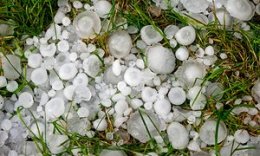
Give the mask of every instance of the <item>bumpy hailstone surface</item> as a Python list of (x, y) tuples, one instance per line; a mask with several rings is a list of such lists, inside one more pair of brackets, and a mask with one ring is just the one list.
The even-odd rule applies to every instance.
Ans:
[[(0, 94), (0, 155), (40, 155), (32, 141), (27, 141), (33, 136), (43, 136), (51, 153), (58, 154), (68, 149), (69, 141), (64, 144), (68, 139), (67, 135), (58, 133), (52, 122), (56, 121), (69, 131), (90, 138), (99, 136), (99, 133), (112, 143), (110, 147), (101, 151), (100, 156), (126, 156), (127, 151), (111, 150), (115, 147), (134, 141), (144, 143), (148, 142), (152, 136), (162, 151), (167, 148), (164, 141), (170, 142), (174, 150), (189, 150), (192, 155), (209, 155), (215, 152), (209, 150), (215, 143), (216, 124), (218, 120), (208, 115), (209, 107), (213, 106), (221, 110), (226, 103), (220, 103), (224, 95), (225, 88), (221, 83), (205, 79), (207, 72), (218, 68), (215, 63), (217, 61), (221, 62), (229, 57), (225, 52), (221, 52), (210, 38), (208, 45), (200, 45), (196, 40), (196, 27), (171, 24), (156, 28), (151, 25), (146, 25), (139, 29), (120, 16), (110, 19), (112, 6), (111, 1), (103, 0), (93, 0), (91, 4), (79, 1), (58, 0), (59, 9), (54, 17), (54, 21), (47, 30), (38, 36), (25, 39), (24, 57), (27, 58), (27, 66), (18, 49), (11, 55), (1, 56), (1, 61), (3, 74), (0, 78), (0, 89), (6, 89), (10, 98)], [(182, 14), (187, 15), (205, 24), (218, 20), (220, 29), (232, 29), (234, 24), (247, 32), (250, 28), (244, 21), (251, 19), (254, 14), (254, 4), (248, 0), (215, 0), (215, 9), (211, 0), (153, 0), (156, 6), (164, 10), (169, 7)], [(251, 136), (248, 130), (242, 129), (236, 130), (233, 134), (227, 130), (225, 123), (221, 121), (219, 127), (217, 141), (221, 147), (221, 156), (230, 155), (233, 140), (235, 146), (247, 147), (251, 145), (259, 147), (259, 138)], [(260, 108), (260, 80), (256, 80), (251, 89), (251, 94), (234, 100), (234, 104), (238, 105), (242, 103), (257, 103), (255, 108), (246, 108), (238, 107), (232, 111), (236, 115), (242, 112), (245, 117), (243, 123), (255, 128), (260, 125), (255, 120)], [(0, 23), (0, 35), (13, 33), (12, 28)], [(33, 134), (26, 130), (16, 114), (18, 108), (25, 108), (20, 110), (21, 115)], [(107, 35), (104, 46), (91, 41), (98, 41), (100, 35)], [(20, 83), (23, 75), (32, 86), (22, 87)], [(81, 149), (73, 149), (72, 154), (78, 155)], [(235, 154), (245, 155), (245, 150), (235, 152)], [(207, 105), (209, 101), (214, 101), (214, 105)], [(115, 28), (109, 24), (113, 19)], [(260, 2), (254, 1), (258, 9)], [(161, 131), (167, 135), (160, 136)], [(155, 152), (149, 154), (156, 156)], [(76, 18), (71, 18), (72, 13)], [(214, 15), (212, 10), (217, 11)]]

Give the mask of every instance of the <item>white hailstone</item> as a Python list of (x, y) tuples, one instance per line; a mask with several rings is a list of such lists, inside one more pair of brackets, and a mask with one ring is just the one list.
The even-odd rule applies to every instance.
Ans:
[(187, 60), (189, 56), (189, 52), (187, 48), (184, 46), (182, 46), (178, 48), (175, 53), (176, 58), (181, 61)]
[(47, 142), (46, 140), (48, 148), (53, 155), (58, 154), (66, 150), (66, 146), (67, 147), (69, 143), (68, 141), (69, 139), (67, 135), (52, 134), (47, 136)]
[(80, 107), (77, 112), (77, 113), (80, 118), (84, 118), (88, 117), (90, 113), (88, 108), (84, 107)]
[(136, 47), (140, 49), (144, 49), (148, 46), (147, 45), (143, 40), (137, 40), (136, 43)]
[[(215, 139), (216, 129), (217, 121), (213, 119), (208, 119), (201, 127), (199, 133), (200, 139), (205, 143), (208, 145), (214, 145), (215, 143)], [(225, 124), (223, 121), (220, 121), (218, 129), (218, 134), (217, 143), (219, 143), (223, 141), (226, 137), (228, 132)]]
[(69, 57), (70, 61), (75, 62), (77, 60), (78, 56), (79, 55), (75, 52), (73, 52), (69, 54)]
[(62, 20), (64, 16), (65, 18), (65, 14), (60, 8), (56, 13), (54, 17), (54, 23), (58, 24), (62, 23)]
[(40, 45), (40, 49), (39, 49), (42, 56), (45, 57), (50, 57), (54, 56), (54, 55), (56, 52), (56, 47), (55, 43), (50, 43), (52, 44), (42, 44)]
[(178, 45), (177, 41), (174, 39), (170, 39), (169, 42), (171, 47), (174, 48)]
[(222, 60), (227, 59), (227, 57), (228, 57), (226, 53), (222, 53), (221, 52), (220, 57)]
[(41, 137), (44, 133), (46, 127), (45, 126), (42, 122), (35, 122), (37, 123), (33, 123), (31, 127), (30, 128), (30, 129), (34, 135), (38, 136), (36, 137)]
[(19, 103), (20, 104), (25, 108), (30, 108), (34, 103), (33, 97), (31, 93), (27, 92), (24, 92), (20, 94), (18, 99)]
[(209, 20), (207, 16), (202, 13), (201, 14), (199, 13), (189, 13), (188, 16), (191, 16), (189, 17), (195, 20), (196, 20), (201, 24), (207, 25), (209, 22)]
[(223, 97), (224, 88), (222, 84), (220, 83), (211, 83), (207, 86), (205, 94), (207, 97), (212, 97), (219, 100)]
[(142, 106), (143, 105), (143, 101), (139, 99), (132, 99), (130, 103), (130, 106), (134, 109), (136, 109)]
[(236, 131), (234, 135), (235, 141), (242, 144), (247, 143), (249, 141), (250, 137), (247, 131), (247, 130), (240, 129)]
[(65, 104), (63, 100), (64, 99), (62, 99), (58, 97), (54, 98), (51, 99), (51, 100), (46, 103), (45, 108), (46, 115), (47, 119), (54, 119), (59, 117), (64, 114), (65, 110)]
[(169, 101), (166, 99), (161, 99), (157, 100), (154, 104), (154, 109), (157, 114), (161, 116), (166, 116), (170, 113), (171, 109), (171, 105)]
[(136, 66), (141, 69), (144, 69), (145, 67), (144, 61), (141, 59), (137, 59), (136, 62)]
[(164, 32), (166, 36), (167, 39), (172, 39), (175, 35), (176, 33), (179, 29), (180, 28), (175, 25), (167, 25), (169, 26), (165, 27)]
[(28, 60), (28, 65), (32, 68), (36, 68), (40, 66), (42, 62), (42, 56), (41, 55), (37, 53), (38, 54), (33, 54), (29, 55)]
[(125, 96), (127, 96), (131, 94), (132, 89), (130, 87), (126, 87), (120, 92)]
[(203, 59), (203, 64), (207, 66), (208, 66), (215, 65), (213, 64), (217, 61), (217, 57), (214, 55), (210, 56), (205, 56)]
[(13, 79), (18, 79), (20, 76), (22, 72), (22, 69), (20, 59), (18, 56), (12, 55), (8, 55), (1, 57), (2, 59), (1, 58), (3, 73), (4, 71), (4, 76), (8, 79), (15, 80)]
[(255, 100), (256, 101), (259, 103), (260, 103), (260, 79), (258, 79), (255, 83), (251, 90), (251, 93)]
[(207, 46), (205, 49), (205, 53), (210, 56), (214, 55), (214, 48), (211, 46)]
[(217, 16), (217, 19), (220, 25), (227, 27), (229, 27), (232, 23), (232, 17), (231, 17), (229, 12), (228, 12), (223, 8), (219, 8), (221, 9), (218, 9), (214, 12), (216, 13), (210, 13), (209, 16), (209, 20), (211, 21), (215, 21), (216, 19)]
[(97, 13), (90, 11), (85, 11), (79, 14), (74, 18), (73, 25), (79, 37), (84, 38), (94, 38), (96, 34), (99, 34), (101, 30), (101, 21)]
[(105, 0), (101, 0), (94, 3), (94, 8), (95, 12), (99, 15), (99, 17), (103, 18), (107, 18), (109, 14), (112, 7), (111, 3), (109, 1)]
[(66, 16), (62, 18), (62, 22), (63, 26), (69, 26), (71, 23), (71, 21), (69, 17)]
[(5, 119), (3, 120), (2, 120), (1, 124), (1, 128), (5, 131), (9, 131), (12, 127), (12, 123), (9, 119)]
[(181, 0), (181, 2), (187, 11), (194, 13), (198, 13), (203, 12), (208, 8), (210, 3), (206, 0), (198, 0), (194, 1), (188, 0)]
[(92, 95), (91, 91), (90, 90), (87, 86), (77, 86), (74, 91), (75, 97), (76, 102), (81, 102), (82, 100), (85, 101), (89, 101), (91, 99)]
[(148, 102), (144, 103), (144, 108), (147, 110), (152, 110), (153, 106), (153, 103), (151, 102)]
[(72, 85), (70, 85), (64, 88), (66, 89), (63, 90), (63, 94), (66, 99), (71, 100), (73, 99), (73, 97), (76, 86)]
[(167, 131), (168, 137), (174, 149), (184, 149), (188, 146), (189, 140), (189, 135), (187, 129), (181, 124), (177, 122), (173, 122), (168, 126)]
[(8, 133), (5, 131), (0, 130), (0, 147), (2, 147), (5, 143), (8, 138)]
[(117, 101), (117, 102), (114, 107), (115, 111), (118, 115), (122, 115), (128, 108), (128, 103), (124, 100), (121, 100)]
[(157, 100), (158, 95), (157, 91), (153, 88), (149, 87), (146, 87), (142, 89), (142, 91), (141, 96), (143, 101), (148, 102), (153, 102)]
[(57, 90), (55, 91), (62, 90), (64, 88), (63, 83), (61, 80), (55, 80), (51, 85), (53, 90)]
[(67, 63), (63, 65), (62, 65), (59, 70), (58, 73), (59, 77), (63, 80), (69, 80), (75, 77), (78, 71), (75, 64), (73, 63)]
[[(128, 121), (127, 122), (127, 132), (133, 137), (143, 143), (144, 143), (150, 140), (149, 134), (153, 137), (159, 135), (161, 129), (160, 128), (160, 123), (159, 119), (156, 114), (153, 113), (149, 111), (144, 111), (146, 112), (141, 111), (137, 111), (133, 113), (132, 113)], [(149, 132), (148, 134), (147, 130), (147, 128)]]
[(162, 32), (160, 31), (162, 30), (157, 30), (151, 25), (147, 25), (143, 27), (142, 28), (140, 32), (141, 34), (141, 38), (147, 45), (151, 45), (159, 42), (163, 39), (163, 37), (158, 31)]
[(124, 81), (130, 86), (137, 86), (141, 83), (142, 79), (142, 74), (140, 70), (136, 68), (132, 67), (131, 67), (127, 69), (124, 74)]
[(118, 31), (117, 31), (111, 34), (108, 40), (108, 47), (111, 54), (113, 56), (117, 58), (123, 58), (127, 56), (130, 52), (132, 47), (132, 41), (131, 37), (126, 31), (122, 30)]
[(63, 52), (67, 52), (69, 49), (69, 45), (68, 41), (64, 40), (62, 40), (58, 42), (57, 47), (59, 51)]
[(82, 65), (84, 70), (86, 74), (92, 77), (98, 76), (97, 75), (100, 71), (100, 69), (101, 65), (102, 65), (100, 60), (99, 59), (96, 55), (91, 55), (85, 59), (84, 60)]
[(83, 7), (83, 6), (82, 2), (75, 0), (77, 1), (73, 1), (73, 7), (77, 9), (79, 9)]
[(15, 81), (9, 81), (6, 87), (7, 91), (12, 92), (14, 92), (18, 87), (18, 83)]
[(98, 131), (105, 131), (106, 130), (108, 125), (106, 120), (104, 119), (106, 118), (101, 118), (103, 119), (97, 119), (94, 121), (93, 122), (93, 128), (94, 128)]
[(195, 41), (196, 35), (195, 29), (191, 26), (186, 26), (184, 27), (183, 27), (178, 31), (177, 32), (175, 35), (175, 37), (178, 43), (185, 46), (192, 44)]
[(207, 102), (206, 97), (205, 95), (201, 94), (200, 96), (196, 97), (195, 98), (190, 100), (190, 106), (192, 110), (201, 110), (205, 108)]
[(89, 82), (88, 77), (85, 73), (81, 73), (77, 74), (77, 75), (73, 80), (72, 82), (74, 86), (78, 86), (82, 85), (83, 86), (87, 86), (88, 84), (88, 80)]
[(173, 53), (170, 49), (166, 48), (161, 45), (156, 45), (147, 49), (147, 57), (148, 67), (154, 72), (158, 74), (168, 74), (172, 72), (175, 68), (175, 57)]
[(131, 25), (127, 27), (127, 32), (130, 34), (134, 34), (138, 33), (139, 29), (135, 26), (133, 25)]
[(124, 151), (118, 150), (113, 150), (103, 149), (100, 154), (100, 156), (127, 156), (127, 155)]
[(10, 150), (8, 154), (8, 156), (18, 156), (18, 153), (14, 150)]
[(2, 76), (0, 76), (0, 88), (6, 87), (7, 83), (6, 77)]
[(181, 81), (187, 86), (192, 86), (192, 85), (200, 83), (206, 74), (206, 69), (203, 65), (199, 63), (194, 61), (191, 61), (187, 60), (189, 61), (184, 61), (182, 65), (178, 69), (175, 73), (176, 77)]
[(52, 89), (53, 90), (49, 90), (48, 93), (49, 98), (50, 97), (54, 97), (56, 95), (56, 91)]
[(5, 101), (4, 102), (4, 98), (0, 95), (0, 109), (2, 109)]
[[(190, 142), (187, 147), (190, 151), (193, 151), (200, 152), (201, 150), (199, 143), (195, 140), (194, 140), (190, 141)], [(198, 156), (205, 156), (203, 155), (197, 155)], [(196, 155), (192, 155), (192, 156), (196, 156)]]
[(232, 16), (238, 19), (243, 21), (247, 21), (251, 19), (253, 17), (254, 13), (254, 7), (253, 3), (248, 0), (228, 0), (226, 6), (225, 6), (227, 10), (230, 14)]
[(259, 2), (256, 6), (255, 10), (258, 15), (260, 15), (260, 4)]
[(182, 89), (184, 88), (177, 87), (173, 87), (175, 88), (171, 88), (168, 94), (169, 101), (173, 104), (176, 105), (182, 105), (186, 100), (186, 94), (184, 90)]
[(118, 59), (114, 61), (112, 65), (112, 70), (114, 74), (114, 75), (119, 76), (121, 73), (122, 69), (120, 63), (120, 59), (119, 61)]

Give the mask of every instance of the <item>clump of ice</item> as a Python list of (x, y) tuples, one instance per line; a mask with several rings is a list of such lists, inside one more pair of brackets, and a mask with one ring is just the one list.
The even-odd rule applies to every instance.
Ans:
[(21, 62), (19, 57), (14, 55), (7, 55), (2, 57), (2, 67), (4, 74), (4, 75), (6, 78), (11, 80), (18, 79), (22, 73)]
[(173, 122), (168, 126), (167, 131), (168, 137), (174, 149), (184, 149), (188, 146), (189, 140), (189, 134), (186, 128), (181, 124), (177, 122)]
[[(150, 45), (160, 42), (163, 38), (161, 34), (151, 25), (147, 25), (143, 27), (140, 32), (141, 33), (141, 37), (144, 42), (148, 45)], [(161, 31), (160, 29), (159, 31)]]
[(176, 32), (175, 37), (178, 43), (185, 46), (192, 44), (195, 41), (196, 35), (195, 29), (191, 26), (186, 26), (184, 27), (183, 27), (179, 30)]
[(175, 57), (173, 53), (170, 49), (166, 48), (161, 45), (154, 45), (156, 46), (149, 47), (146, 52), (147, 53), (147, 57), (148, 67), (154, 72), (160, 74), (168, 74), (172, 72), (175, 68)]

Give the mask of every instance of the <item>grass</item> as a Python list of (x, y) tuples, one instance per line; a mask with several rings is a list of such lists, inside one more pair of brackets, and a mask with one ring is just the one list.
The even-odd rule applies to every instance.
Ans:
[[(192, 25), (196, 28), (197, 34), (196, 43), (203, 48), (209, 45), (208, 40), (210, 37), (214, 42), (214, 49), (217, 49), (217, 56), (222, 52), (227, 53), (229, 59), (218, 61), (205, 78), (205, 81), (213, 81), (220, 82), (225, 88), (222, 99), (217, 100), (213, 97), (209, 99), (205, 111), (203, 111), (203, 116), (210, 115), (219, 122), (222, 121), (226, 124), (229, 131), (234, 132), (238, 129), (247, 129), (253, 135), (259, 135), (260, 131), (242, 123), (242, 115), (237, 116), (232, 114), (232, 110), (237, 107), (233, 104), (236, 99), (246, 95), (251, 95), (250, 90), (252, 86), (252, 81), (255, 81), (260, 75), (260, 36), (260, 26), (255, 18), (248, 23), (252, 29), (248, 32), (242, 31), (235, 25), (232, 29), (228, 30), (220, 28), (218, 23), (212, 23), (208, 25), (203, 24), (194, 19), (171, 10), (162, 10), (159, 17), (154, 16), (149, 10), (152, 5), (151, 1), (137, 0), (119, 0), (121, 1), (112, 0), (113, 7), (110, 13), (111, 18), (112, 32), (119, 27), (114, 24), (117, 17), (121, 16), (127, 19), (127, 24), (135, 26), (140, 29), (146, 25), (151, 25), (160, 33), (164, 36), (163, 46), (170, 48), (168, 41), (161, 30), (169, 24), (188, 25)], [(32, 36), (37, 36), (49, 26), (53, 19), (54, 12), (57, 8), (55, 0), (2, 0), (0, 3), (0, 23), (7, 23), (13, 27), (15, 33), (10, 36), (5, 36), (0, 38), (1, 50), (4, 54), (11, 53), (15, 54), (15, 49), (23, 49), (23, 41), (19, 39), (25, 35)], [(69, 140), (69, 144), (63, 154), (72, 154), (73, 149), (80, 149), (82, 155), (88, 155), (91, 153), (97, 155), (104, 149), (110, 148), (122, 150), (126, 152), (130, 155), (136, 155), (151, 152), (157, 152), (162, 151), (153, 138), (146, 144), (139, 144), (137, 140), (131, 139), (128, 143), (121, 146), (110, 146), (116, 143), (106, 139), (105, 134), (101, 132), (96, 134), (93, 138), (70, 132), (62, 125), (60, 121), (65, 122), (68, 120), (62, 118), (57, 121), (52, 122), (52, 123), (57, 134), (64, 134), (68, 136)], [(39, 137), (32, 134), (32, 138), (43, 155), (51, 155), (43, 135)], [(160, 155), (189, 155), (188, 150), (176, 150), (171, 145), (167, 139), (165, 143), (168, 150)], [(110, 31), (98, 37), (94, 40), (84, 40), (88, 43), (94, 43), (103, 48), (109, 54), (105, 41), (109, 35)], [(20, 85), (17, 93), (29, 84), (23, 77), (18, 81)], [(216, 144), (209, 149), (215, 150), (215, 154), (219, 156), (219, 150), (223, 144)], [(17, 113), (26, 127), (31, 133), (29, 125), (26, 125), (21, 114), (22, 108), (18, 108)], [(215, 106), (219, 101), (225, 105), (222, 109), (216, 110)], [(1, 88), (1, 95), (9, 96), (12, 94)], [(249, 102), (239, 106), (252, 107), (255, 103)], [(243, 37), (239, 39), (234, 37), (234, 33), (240, 33)], [(71, 17), (75, 16), (78, 11), (74, 9), (71, 13)], [(116, 141), (120, 142), (120, 135), (115, 134)], [(21, 55), (22, 61), (25, 66), (26, 59)], [(166, 134), (160, 133), (164, 139)], [(216, 132), (215, 139), (218, 135), (218, 132)], [(198, 130), (199, 126), (193, 128)], [(217, 123), (216, 128), (217, 130), (219, 125)], [(136, 36), (137, 40), (141, 36)]]

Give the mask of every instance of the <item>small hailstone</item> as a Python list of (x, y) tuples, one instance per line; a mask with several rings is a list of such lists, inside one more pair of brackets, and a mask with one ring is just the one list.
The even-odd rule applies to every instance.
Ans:
[(156, 101), (158, 94), (156, 90), (150, 87), (145, 87), (142, 91), (141, 96), (143, 101), (148, 102), (152, 102)]
[(14, 92), (18, 87), (18, 83), (15, 81), (9, 81), (6, 87), (7, 91), (12, 92)]
[(68, 140), (69, 140), (68, 136), (67, 135), (51, 134), (52, 135), (48, 135), (47, 138), (48, 141), (47, 142), (48, 148), (52, 154), (57, 155), (57, 154), (62, 152), (66, 149), (69, 142)]
[(85, 86), (77, 86), (74, 91), (75, 95), (75, 98), (77, 102), (81, 102), (82, 100), (87, 101), (89, 101), (91, 99), (92, 95), (92, 94), (89, 88)]
[(73, 80), (72, 82), (74, 86), (80, 86), (78, 85), (87, 86), (89, 79), (88, 81), (88, 76), (84, 73), (81, 73), (77, 74), (77, 75)]
[(189, 52), (187, 48), (184, 46), (182, 46), (178, 48), (175, 53), (176, 58), (181, 61), (187, 60), (189, 56)]
[(0, 65), (4, 73), (4, 76), (8, 79), (15, 80), (13, 79), (17, 79), (21, 76), (20, 75), (22, 72), (21, 62), (19, 57), (15, 55), (8, 55), (1, 57), (1, 59), (0, 62), (2, 63), (2, 67), (0, 63)]
[(144, 108), (147, 110), (151, 110), (153, 107), (153, 103), (151, 102), (148, 102), (144, 103)]
[(103, 18), (107, 18), (109, 15), (110, 11), (112, 7), (111, 3), (109, 1), (105, 0), (101, 0), (94, 3), (94, 8), (95, 12), (99, 15), (99, 17)]
[(53, 90), (49, 90), (48, 93), (49, 98), (50, 97), (54, 97), (56, 95), (56, 91), (52, 89)]
[(157, 76), (153, 78), (153, 84), (156, 86), (160, 86), (161, 85), (161, 81), (160, 77)]
[(141, 69), (144, 69), (145, 65), (144, 66), (144, 61), (141, 59), (137, 59), (136, 62), (136, 66)]
[(117, 58), (123, 58), (127, 56), (130, 52), (132, 47), (132, 41), (131, 37), (126, 31), (122, 30), (118, 31), (117, 31), (111, 34), (108, 40), (108, 47), (111, 54), (113, 56)]
[(175, 25), (168, 25), (164, 30), (164, 32), (166, 36), (167, 39), (171, 39), (175, 36), (176, 32), (180, 29)]
[(31, 54), (30, 56), (29, 54), (28, 61), (28, 65), (32, 68), (36, 68), (40, 66), (42, 62), (42, 56), (39, 54)]
[(97, 119), (94, 121), (93, 122), (93, 128), (94, 128), (98, 131), (105, 131), (106, 130), (108, 125), (106, 120), (104, 119), (106, 118), (101, 118), (103, 119)]
[(186, 26), (182, 28), (178, 31), (177, 32), (175, 35), (175, 37), (178, 43), (185, 46), (192, 44), (195, 41), (196, 35), (195, 29), (191, 26)]
[(203, 12), (208, 8), (210, 3), (206, 0), (198, 0), (194, 1), (186, 0), (181, 0), (181, 2), (186, 10), (193, 13), (198, 13)]
[(130, 87), (125, 87), (121, 92), (123, 95), (127, 96), (131, 94), (132, 89)]
[(137, 40), (136, 43), (136, 47), (140, 49), (144, 49), (148, 46), (147, 45), (143, 40)]
[(54, 119), (59, 117), (64, 114), (65, 110), (65, 104), (63, 100), (64, 99), (62, 99), (58, 97), (51, 99), (47, 104), (46, 102), (45, 109), (46, 115), (48, 119)]
[(105, 100), (101, 100), (101, 105), (105, 107), (110, 107), (112, 105), (112, 101), (109, 99), (103, 99)]
[(40, 47), (40, 52), (43, 57), (50, 57), (54, 56), (54, 55), (56, 52), (56, 47), (55, 43), (50, 43), (52, 44), (41, 44)]
[(8, 156), (18, 156), (18, 153), (14, 150), (10, 150), (8, 154)]
[(168, 126), (167, 131), (168, 137), (173, 147), (173, 148), (178, 149), (183, 149), (187, 147), (189, 142), (189, 135), (187, 129), (181, 124), (177, 122), (173, 122)]
[(77, 112), (78, 116), (82, 118), (88, 117), (90, 113), (88, 108), (84, 107), (80, 107)]
[(254, 100), (258, 102), (259, 104), (260, 102), (260, 79), (258, 79), (255, 83), (254, 81), (254, 85), (251, 90), (251, 93), (254, 98)]
[(5, 131), (0, 130), (0, 147), (2, 147), (5, 143), (8, 138), (8, 133)]
[(33, 39), (31, 38), (27, 38), (25, 42), (26, 42), (27, 45), (33, 45)]
[(58, 10), (55, 15), (54, 18), (54, 22), (57, 24), (63, 23), (62, 22), (63, 17), (65, 17), (64, 11), (63, 13), (61, 10)]
[(4, 102), (4, 98), (0, 95), (0, 109), (2, 109), (5, 101)]
[(142, 106), (143, 105), (143, 101), (139, 99), (132, 99), (130, 103), (130, 106), (134, 109), (136, 109)]
[(194, 99), (190, 100), (190, 106), (192, 110), (201, 110), (205, 108), (207, 101), (205, 95), (203, 95), (203, 94), (199, 96)]
[(166, 116), (170, 113), (171, 109), (171, 105), (169, 101), (165, 99), (160, 99), (162, 100), (157, 100), (154, 104), (154, 109), (157, 114), (161, 116)]
[(132, 25), (131, 25), (127, 27), (127, 32), (130, 34), (135, 34), (139, 31), (137, 27)]
[(1, 124), (1, 128), (5, 131), (9, 131), (12, 127), (12, 123), (9, 119), (5, 119), (3, 120), (2, 120)]
[(128, 103), (124, 100), (120, 100), (115, 104), (114, 108), (117, 114), (122, 115), (128, 108)]
[(203, 50), (201, 47), (199, 47), (196, 52), (196, 56), (200, 58), (203, 58), (205, 54), (204, 48)]
[(210, 56), (214, 55), (214, 48), (211, 46), (207, 46), (205, 49), (205, 53)]
[[(160, 42), (163, 38), (161, 34), (151, 25), (147, 25), (143, 27), (140, 32), (141, 33), (141, 37), (144, 42), (148, 45), (150, 45)], [(159, 31), (161, 31), (160, 29)]]
[(55, 81), (51, 84), (52, 88), (52, 89), (57, 90), (62, 90), (64, 88), (63, 83), (61, 80), (57, 80)]
[(124, 74), (124, 79), (126, 83), (130, 86), (136, 86), (140, 84), (142, 80), (142, 74), (140, 70), (136, 68), (132, 67), (131, 67), (127, 69)]
[(118, 59), (114, 61), (112, 65), (112, 70), (114, 74), (114, 75), (119, 76), (121, 73), (122, 69), (120, 63), (120, 59), (119, 61)]
[(7, 83), (7, 81), (5, 77), (4, 76), (0, 76), (0, 88), (6, 87)]
[(70, 61), (75, 62), (77, 60), (78, 56), (78, 54), (74, 52), (73, 52), (69, 54), (69, 57)]
[(62, 40), (58, 42), (57, 47), (59, 51), (63, 52), (67, 52), (69, 49), (69, 45), (68, 41), (64, 40)]
[(169, 42), (171, 47), (174, 48), (178, 45), (177, 41), (174, 39), (170, 39)]
[(220, 56), (221, 59), (223, 60), (228, 58), (227, 54), (225, 53), (221, 53)]
[(34, 103), (33, 96), (28, 92), (24, 92), (20, 94), (18, 100), (21, 105), (25, 108), (30, 108)]
[(189, 117), (188, 115), (187, 122), (190, 124), (194, 124), (196, 121), (196, 117), (194, 115), (190, 115)]
[(256, 115), (260, 112), (256, 109), (258, 108), (248, 108), (248, 114), (251, 115)]
[(148, 67), (154, 72), (160, 74), (168, 74), (172, 72), (175, 68), (175, 57), (173, 53), (170, 49), (166, 48), (161, 45), (156, 45), (147, 49), (147, 57)]
[(30, 129), (34, 135), (36, 135), (38, 137), (42, 136), (44, 131), (45, 131), (45, 125), (41, 122), (36, 122), (38, 123), (33, 123), (31, 127), (30, 128)]
[(78, 72), (76, 67), (75, 64), (71, 63), (67, 63), (63, 65), (62, 65), (59, 70), (58, 72), (59, 76), (62, 80), (69, 80), (75, 77), (77, 73)]
[(64, 18), (63, 16), (62, 22), (63, 26), (69, 26), (71, 23), (71, 21), (69, 17), (65, 16)]
[(168, 97), (171, 103), (175, 105), (179, 105), (183, 104), (186, 100), (186, 94), (184, 90), (182, 88), (178, 87), (174, 87), (173, 89), (172, 87), (168, 94)]
[(91, 55), (85, 59), (84, 60), (82, 66), (83, 64), (83, 68), (85, 72), (85, 73), (92, 77), (94, 77), (100, 72), (101, 62), (98, 57), (94, 55)]
[(83, 6), (82, 2), (75, 0), (77, 1), (73, 1), (73, 6), (75, 9), (79, 9), (83, 7)]
[(80, 38), (93, 38), (97, 35), (95, 34), (99, 34), (101, 30), (101, 21), (99, 17), (96, 12), (90, 11), (85, 11), (81, 13), (80, 13), (74, 18), (73, 25), (76, 31), (76, 32)]
[(75, 86), (74, 85), (70, 85), (66, 87), (65, 88), (63, 91), (63, 93), (66, 99), (71, 100), (72, 100), (74, 94)]
[(249, 135), (247, 131), (248, 130), (244, 130), (240, 129), (236, 131), (234, 135), (235, 141), (239, 143), (243, 144), (249, 141), (250, 136)]

